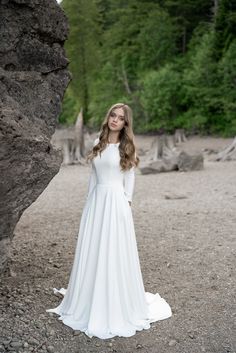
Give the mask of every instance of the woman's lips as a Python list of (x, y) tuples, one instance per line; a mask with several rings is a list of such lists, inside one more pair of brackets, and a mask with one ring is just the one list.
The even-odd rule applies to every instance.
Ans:
[(112, 126), (116, 127), (118, 125), (113, 124), (112, 122), (111, 125)]

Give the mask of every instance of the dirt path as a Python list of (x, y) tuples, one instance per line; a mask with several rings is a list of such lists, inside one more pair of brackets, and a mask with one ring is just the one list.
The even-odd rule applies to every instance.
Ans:
[[(81, 332), (75, 332), (58, 320), (55, 314), (46, 313), (44, 309), (55, 307), (62, 299), (53, 294), (52, 288), (66, 287), (71, 269), (81, 213), (85, 202), (89, 172), (89, 167), (73, 166), (63, 167), (36, 201), (24, 213), (15, 230), (16, 234), (11, 251), (11, 260), (12, 276), (1, 278), (0, 352), (53, 352), (62, 353), (103, 352), (132, 353), (136, 351), (154, 353), (215, 353), (236, 352), (235, 321), (235, 277), (236, 199), (236, 162), (221, 163), (205, 162), (205, 170), (186, 173), (175, 172), (143, 176), (137, 171), (132, 210), (135, 224), (136, 234), (145, 289), (153, 293), (157, 292), (169, 302), (173, 312), (172, 318), (151, 324), (151, 329), (138, 332), (134, 337), (102, 340), (95, 337), (91, 339)], [(232, 139), (193, 138), (183, 145), (184, 149), (198, 151), (204, 148), (221, 148)], [(152, 138), (137, 136), (136, 142), (139, 147), (148, 148)], [(171, 200), (165, 198), (169, 194), (186, 197), (182, 199)]]

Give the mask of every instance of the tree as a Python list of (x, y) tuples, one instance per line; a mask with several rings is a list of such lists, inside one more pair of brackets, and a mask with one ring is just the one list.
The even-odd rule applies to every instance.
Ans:
[(70, 32), (69, 37), (65, 44), (65, 48), (70, 61), (69, 68), (72, 73), (71, 91), (74, 97), (83, 109), (84, 115), (84, 120), (88, 121), (88, 106), (90, 97), (89, 86), (93, 77), (94, 72), (98, 69), (100, 60), (100, 42), (101, 30), (99, 24), (99, 15), (95, 1), (77, 0), (64, 0), (61, 4), (69, 19)]
[(213, 4), (209, 1), (201, 0), (194, 1), (190, 0), (163, 0), (163, 8), (167, 9), (172, 18), (177, 30), (177, 46), (180, 53), (185, 53), (187, 49), (187, 45), (191, 38), (192, 34), (194, 30), (201, 22), (210, 21), (210, 12), (212, 8)]
[(176, 125), (176, 119), (179, 115), (181, 110), (181, 89), (182, 83), (181, 74), (176, 70), (176, 66), (173, 64), (167, 64), (157, 71), (149, 71), (141, 80), (142, 88), (141, 99), (148, 116), (148, 120), (141, 126), (145, 131), (148, 127), (157, 130), (161, 129), (165, 131), (171, 131)]
[(236, 2), (229, 0), (219, 0), (216, 6), (213, 25), (214, 31), (214, 38), (212, 48), (212, 55), (215, 60), (220, 60), (224, 53), (229, 47), (233, 39), (236, 38)]

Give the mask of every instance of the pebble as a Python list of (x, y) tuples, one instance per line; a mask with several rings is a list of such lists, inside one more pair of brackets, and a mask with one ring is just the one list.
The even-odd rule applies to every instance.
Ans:
[(32, 345), (36, 345), (36, 347), (39, 343), (39, 341), (33, 338), (30, 338), (28, 341), (29, 344)]
[(169, 346), (173, 346), (178, 342), (176, 340), (172, 339), (171, 341), (170, 339)]
[(47, 346), (47, 352), (52, 353), (54, 352), (54, 347), (52, 346)]
[(195, 337), (195, 335), (191, 333), (189, 333), (189, 337), (192, 339), (196, 338)]
[(2, 342), (4, 346), (10, 345), (8, 344), (12, 341), (10, 339), (8, 340), (3, 340)]
[(140, 349), (144, 347), (140, 344), (137, 344), (136, 347), (136, 349)]
[(36, 322), (34, 323), (35, 327), (40, 328), (42, 327), (42, 323), (40, 322)]
[(74, 330), (73, 335), (76, 336), (80, 335), (81, 333), (82, 332), (78, 330)]
[(12, 345), (10, 346), (14, 348), (18, 348), (22, 347), (22, 342), (18, 341), (12, 341), (10, 345)]

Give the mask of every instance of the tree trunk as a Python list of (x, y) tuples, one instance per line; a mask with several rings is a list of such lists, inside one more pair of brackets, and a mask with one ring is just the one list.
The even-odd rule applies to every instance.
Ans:
[(85, 156), (84, 134), (83, 131), (83, 112), (82, 108), (81, 108), (75, 124), (75, 136), (74, 145), (73, 162), (80, 163), (82, 163), (83, 165), (83, 160)]
[(175, 143), (178, 143), (185, 142), (187, 139), (185, 135), (184, 129), (177, 129), (176, 128), (175, 133), (174, 139)]
[(232, 143), (224, 148), (221, 152), (219, 152), (215, 158), (215, 161), (227, 161), (236, 160), (236, 137), (235, 137)]
[(170, 136), (164, 135), (156, 137), (152, 144), (146, 160), (139, 168), (142, 174), (166, 172), (177, 170), (182, 171), (199, 170), (203, 169), (203, 155), (201, 154), (190, 155), (183, 151), (178, 150), (175, 145), (175, 140), (180, 141), (185, 137), (181, 128), (177, 132), (177, 137), (172, 135)]

